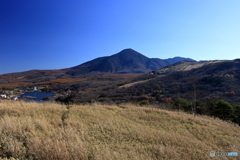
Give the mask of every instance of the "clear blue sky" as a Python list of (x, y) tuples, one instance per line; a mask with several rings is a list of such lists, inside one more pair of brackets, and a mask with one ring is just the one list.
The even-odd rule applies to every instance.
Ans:
[(240, 0), (130, 0), (0, 0), (0, 74), (12, 72), (24, 71), (34, 69), (59, 69), (75, 66), (98, 57), (107, 56), (114, 54), (126, 48), (131, 48), (151, 58), (159, 58), (164, 59), (179, 56), (192, 58), (198, 60), (229, 59), (240, 58)]

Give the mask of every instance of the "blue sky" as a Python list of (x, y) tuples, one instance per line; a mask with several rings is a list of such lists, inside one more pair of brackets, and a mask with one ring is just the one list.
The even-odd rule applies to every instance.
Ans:
[(6, 73), (23, 71), (35, 69), (59, 69), (75, 66), (98, 57), (107, 56), (114, 54), (126, 48), (131, 48), (151, 58), (159, 58), (163, 59), (170, 58), (177, 56), (187, 57), (199, 60), (232, 59), (239, 58), (240, 52), (240, 0), (129, 0), (56, 0), (0, 0), (0, 74)]

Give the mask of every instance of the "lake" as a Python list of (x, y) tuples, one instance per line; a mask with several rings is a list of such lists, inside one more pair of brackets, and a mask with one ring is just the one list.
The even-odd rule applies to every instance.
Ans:
[(51, 97), (55, 94), (54, 93), (46, 92), (25, 92), (25, 93), (19, 96), (18, 98), (21, 98), (19, 99), (23, 98), (28, 99), (26, 100), (31, 101), (42, 102), (44, 97)]

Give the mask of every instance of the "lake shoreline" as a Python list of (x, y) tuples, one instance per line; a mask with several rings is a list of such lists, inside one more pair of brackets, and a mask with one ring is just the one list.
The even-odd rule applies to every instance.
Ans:
[(44, 101), (43, 98), (47, 97), (51, 98), (49, 97), (53, 97), (58, 93), (48, 92), (25, 92), (17, 97), (20, 99), (24, 99), (28, 101), (42, 102)]

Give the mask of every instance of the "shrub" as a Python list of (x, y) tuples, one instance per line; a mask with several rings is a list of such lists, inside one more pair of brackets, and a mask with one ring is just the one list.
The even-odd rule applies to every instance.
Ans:
[(189, 101), (183, 98), (177, 98), (174, 102), (174, 109), (177, 109), (185, 111), (191, 111), (191, 105)]
[(147, 100), (145, 100), (137, 103), (141, 106), (145, 106), (149, 105), (149, 101)]

